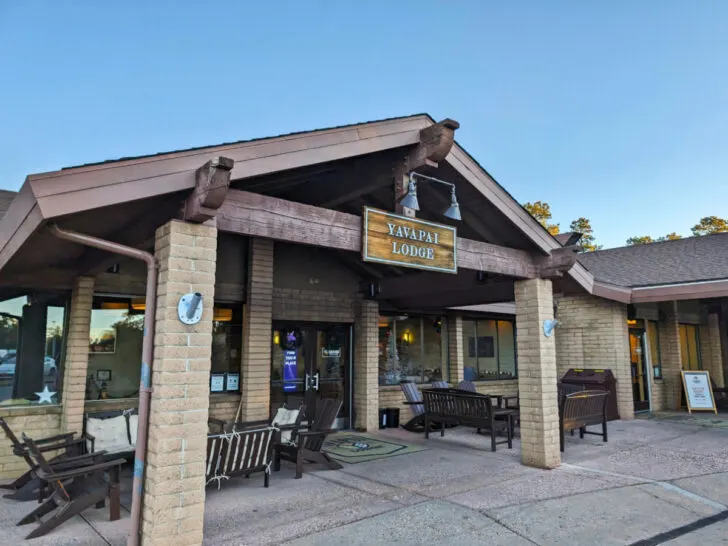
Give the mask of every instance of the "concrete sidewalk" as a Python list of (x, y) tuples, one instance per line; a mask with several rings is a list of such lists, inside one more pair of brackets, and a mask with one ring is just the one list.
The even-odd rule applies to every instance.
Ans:
[[(597, 437), (583, 439), (569, 437), (563, 465), (558, 470), (542, 471), (524, 467), (519, 463), (519, 444), (490, 453), (488, 439), (464, 428), (449, 429), (444, 438), (432, 434), (430, 440), (403, 430), (386, 430), (381, 437), (397, 442), (426, 445), (426, 451), (345, 466), (344, 470), (306, 473), (302, 480), (294, 480), (291, 467), (273, 475), (270, 489), (263, 488), (261, 475), (224, 482), (218, 491), (213, 485), (207, 493), (205, 543), (243, 545), (291, 544), (295, 545), (370, 544), (416, 545), (446, 541), (459, 544), (538, 544), (542, 545), (601, 544), (728, 544), (728, 429), (708, 420), (684, 422), (667, 419), (638, 420), (610, 423), (610, 440), (606, 445)], [(108, 510), (90, 510), (45, 537), (27, 543), (33, 545), (123, 545), (129, 526), (128, 510), (120, 522), (108, 523)], [(20, 543), (29, 530), (13, 525), (32, 508), (31, 503), (17, 503), (1, 499), (0, 504), (0, 527), (5, 543)], [(124, 505), (129, 506), (129, 484), (125, 484)]]

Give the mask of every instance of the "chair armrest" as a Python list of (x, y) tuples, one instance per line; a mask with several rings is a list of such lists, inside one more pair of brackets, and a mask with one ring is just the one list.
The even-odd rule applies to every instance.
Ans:
[(77, 456), (64, 458), (58, 461), (50, 463), (51, 466), (54, 467), (59, 464), (66, 466), (76, 465), (83, 464), (88, 464), (89, 459), (102, 458), (106, 455), (106, 451), (101, 451)]
[(34, 440), (34, 443), (39, 446), (43, 444), (48, 444), (46, 443), (61, 441), (61, 440), (68, 441), (72, 439), (75, 433), (66, 433), (44, 438), (36, 440)]
[(259, 421), (237, 422), (233, 424), (233, 428), (237, 431), (241, 431), (269, 426), (271, 426), (269, 420), (257, 420)]
[(404, 401), (403, 404), (408, 405), (424, 405), (424, 401)]
[(122, 458), (107, 462), (93, 465), (88, 465), (74, 469), (58, 472), (46, 473), (40, 469), (37, 473), (39, 478), (45, 481), (64, 480), (82, 476), (91, 473), (119, 466), (127, 462)]
[(320, 429), (322, 430), (311, 431), (311, 430), (299, 432), (298, 435), (301, 437), (311, 437), (321, 435), (326, 435), (336, 433), (340, 431), (336, 429)]

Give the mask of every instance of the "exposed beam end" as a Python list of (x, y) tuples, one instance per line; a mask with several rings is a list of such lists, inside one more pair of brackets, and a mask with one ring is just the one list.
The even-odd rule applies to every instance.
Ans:
[(223, 203), (227, 194), (230, 182), (231, 171), (235, 162), (229, 158), (220, 156), (214, 158), (207, 162), (196, 171), (196, 182), (195, 189), (185, 202), (181, 215), (183, 220), (196, 223), (203, 223), (215, 217), (217, 211)]

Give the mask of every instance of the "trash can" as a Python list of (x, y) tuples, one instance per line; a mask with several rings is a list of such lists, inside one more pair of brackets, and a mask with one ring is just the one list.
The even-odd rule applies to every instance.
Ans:
[(379, 429), (383, 429), (387, 428), (387, 410), (383, 408), (379, 410)]
[(388, 428), (399, 428), (400, 410), (399, 408), (386, 408), (386, 424)]
[(584, 390), (599, 390), (608, 391), (610, 394), (607, 400), (607, 421), (616, 420), (620, 419), (618, 411), (616, 385), (616, 379), (610, 369), (572, 369), (568, 370), (560, 381), (565, 384), (582, 386)]

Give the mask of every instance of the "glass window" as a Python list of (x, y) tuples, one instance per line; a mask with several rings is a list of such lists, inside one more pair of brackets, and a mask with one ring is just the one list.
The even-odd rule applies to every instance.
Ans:
[(463, 331), (465, 355), (464, 362), (464, 380), (484, 380), (513, 379), (517, 377), (516, 349), (515, 344), (515, 329), (512, 321), (485, 319), (480, 320), (463, 320)]
[[(117, 297), (95, 297), (92, 308), (86, 393), (87, 400), (133, 398), (138, 396), (140, 379), (145, 303), (144, 298)], [(237, 375), (231, 378), (223, 375), (221, 390), (240, 391), (240, 367), (242, 343), (242, 306), (215, 305), (213, 323), (211, 369), (212, 373), (223, 374), (230, 372)]]
[(653, 369), (654, 379), (662, 379), (660, 352), (658, 321), (646, 320), (647, 328), (647, 333), (650, 356), (650, 361)]
[(145, 305), (144, 298), (118, 298), (96, 297), (93, 302), (89, 342), (89, 358), (87, 376), (86, 396), (88, 400), (129, 398), (138, 397), (143, 337), (143, 329)]
[[(65, 319), (66, 298), (48, 294), (35, 294), (32, 298), (25, 296), (18, 297), (0, 302), (0, 405), (20, 405), (42, 403), (60, 403), (60, 379), (62, 375), (62, 364), (65, 347)], [(45, 399), (37, 395), (38, 392), (47, 392), (51, 394)]]
[(702, 369), (699, 351), (699, 345), (698, 330), (697, 326), (689, 324), (679, 324), (680, 346), (683, 370), (698, 370)]
[(379, 321), (379, 384), (384, 385), (394, 385), (404, 381), (412, 381), (418, 383), (428, 383), (435, 380), (447, 380), (448, 352), (446, 338), (443, 334), (443, 320), (438, 317), (383, 317)]

